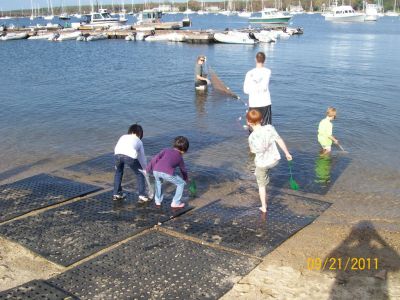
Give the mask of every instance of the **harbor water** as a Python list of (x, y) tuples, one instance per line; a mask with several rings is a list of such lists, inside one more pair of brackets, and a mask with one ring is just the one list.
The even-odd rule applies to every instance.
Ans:
[[(130, 124), (137, 122), (143, 126), (145, 151), (150, 156), (171, 143), (172, 137), (182, 134), (190, 137), (191, 145), (187, 158), (188, 169), (198, 170), (199, 178), (244, 178), (251, 175), (251, 163), (247, 143), (248, 132), (243, 129), (246, 97), (241, 90), (246, 72), (253, 67), (255, 54), (259, 51), (265, 51), (267, 58), (266, 66), (272, 70), (270, 85), (272, 101), (273, 123), (294, 156), (295, 167), (299, 183), (324, 181), (322, 171), (331, 168), (318, 161), (317, 127), (329, 105), (338, 109), (338, 118), (334, 122), (334, 133), (347, 153), (334, 149), (333, 158), (342, 167), (334, 168), (336, 183), (344, 190), (377, 193), (388, 193), (396, 197), (400, 191), (399, 176), (400, 123), (399, 119), (400, 45), (400, 19), (385, 17), (373, 23), (336, 24), (327, 22), (319, 15), (295, 15), (290, 26), (302, 26), (305, 33), (273, 44), (243, 45), (217, 44), (204, 45), (158, 42), (128, 42), (121, 40), (106, 40), (93, 43), (33, 41), (28, 40), (0, 42), (0, 51), (2, 59), (0, 77), (0, 175), (17, 168), (43, 161), (57, 165), (59, 161), (77, 161), (111, 152), (120, 135), (124, 134)], [(219, 93), (211, 88), (206, 94), (196, 94), (194, 90), (194, 65), (198, 54), (207, 55), (207, 65), (212, 68), (230, 89), (239, 95), (243, 101), (233, 99)], [(194, 29), (243, 28), (249, 26), (245, 20), (237, 17), (207, 15), (192, 17)]]

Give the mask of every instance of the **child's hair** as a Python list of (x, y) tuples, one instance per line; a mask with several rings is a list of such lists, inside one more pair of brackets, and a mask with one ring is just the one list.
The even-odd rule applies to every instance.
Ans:
[(262, 119), (262, 115), (258, 110), (252, 109), (247, 113), (246, 118), (248, 122), (248, 123), (256, 125), (256, 124), (260, 124)]
[(328, 107), (327, 112), (326, 110), (326, 114), (329, 118), (330, 117), (336, 118), (336, 108), (332, 107)]
[(187, 152), (189, 148), (189, 142), (187, 138), (183, 136), (177, 136), (174, 140), (174, 142), (173, 147), (183, 152)]
[(256, 55), (256, 59), (257, 63), (264, 63), (266, 58), (265, 54), (263, 53), (265, 52), (258, 52)]
[(138, 138), (142, 139), (143, 137), (143, 130), (141, 126), (137, 124), (134, 124), (130, 126), (128, 130), (128, 134), (135, 134)]

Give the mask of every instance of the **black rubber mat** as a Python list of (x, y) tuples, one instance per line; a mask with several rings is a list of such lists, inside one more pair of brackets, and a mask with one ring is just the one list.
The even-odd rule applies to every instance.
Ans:
[(104, 254), (55, 277), (49, 280), (50, 284), (68, 291), (81, 299), (211, 299), (217, 299), (229, 290), (236, 281), (253, 269), (258, 261), (251, 258), (214, 249), (200, 244), (166, 235), (159, 232), (154, 231), (133, 239), (126, 243)]
[(0, 186), (0, 222), (8, 220), (24, 214), (33, 210), (49, 206), (54, 204), (63, 202), (76, 197), (82, 196), (101, 189), (102, 188), (96, 186), (46, 174), (40, 174), (13, 183)]
[(13, 300), (74, 300), (78, 298), (60, 289), (55, 287), (44, 281), (39, 280), (35, 280), (22, 285), (12, 289), (6, 291), (0, 292), (0, 300), (12, 299)]
[(236, 204), (219, 200), (170, 222), (165, 223), (163, 226), (176, 231), (213, 243), (261, 257), (270, 252), (295, 233), (313, 221), (330, 206), (330, 203), (282, 193), (271, 196), (269, 201), (267, 214), (263, 214), (258, 208), (260, 205), (259, 200), (251, 203)]
[(98, 195), (43, 212), (43, 213), (0, 225), (0, 234), (21, 244), (48, 259), (65, 266), (70, 265), (98, 251), (137, 233), (158, 224), (166, 221), (191, 209), (189, 206), (182, 209), (174, 210), (165, 200), (160, 208), (156, 207), (153, 201), (145, 204), (138, 204), (135, 194), (128, 194), (127, 199), (123, 201), (112, 201), (112, 192), (106, 192)]
[[(292, 153), (294, 158), (293, 167), (293, 174), (294, 178), (299, 185), (299, 190), (309, 193), (324, 195), (327, 193), (336, 181), (345, 170), (351, 161), (349, 157), (341, 152), (336, 151), (330, 156), (321, 156), (317, 153), (297, 152)], [(271, 182), (270, 184), (279, 188), (286, 188), (290, 189), (289, 182), (289, 169), (287, 161), (283, 158), (282, 158), (279, 164), (271, 170), (270, 176)]]

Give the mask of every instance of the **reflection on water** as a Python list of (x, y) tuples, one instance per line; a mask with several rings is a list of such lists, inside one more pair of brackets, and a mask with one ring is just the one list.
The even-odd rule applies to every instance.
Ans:
[(204, 89), (206, 90), (195, 90), (195, 100), (196, 110), (199, 117), (204, 117), (206, 113), (205, 105), (207, 100), (208, 93), (208, 89)]
[(315, 182), (319, 184), (324, 187), (328, 186), (329, 182), (330, 184), (331, 173), (332, 159), (330, 155), (319, 155), (316, 160), (315, 165)]

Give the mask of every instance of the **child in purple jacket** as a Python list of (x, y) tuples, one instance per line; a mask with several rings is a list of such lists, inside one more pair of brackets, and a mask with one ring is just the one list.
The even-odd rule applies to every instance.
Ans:
[[(187, 138), (182, 136), (177, 136), (174, 140), (173, 148), (166, 148), (152, 158), (146, 169), (148, 173), (152, 172), (155, 178), (155, 204), (160, 206), (163, 199), (162, 186), (162, 181), (167, 181), (176, 185), (176, 191), (171, 204), (171, 207), (176, 208), (181, 208), (185, 206), (185, 203), (181, 202), (181, 200), (185, 184), (188, 180), (188, 177), (182, 155), (189, 149), (189, 142)], [(182, 176), (174, 175), (175, 168), (179, 166)]]

